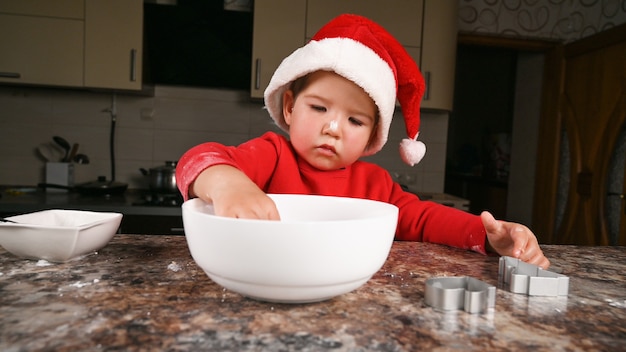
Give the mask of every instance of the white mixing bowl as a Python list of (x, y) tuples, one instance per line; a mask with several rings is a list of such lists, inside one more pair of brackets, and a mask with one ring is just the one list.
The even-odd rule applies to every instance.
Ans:
[(349, 292), (363, 285), (381, 268), (389, 253), (394, 237), (397, 224), (398, 208), (390, 204), (370, 200), (324, 196), (300, 195), (269, 195), (277, 205), (282, 221), (239, 219), (215, 216), (211, 205), (197, 198), (185, 202), (182, 206), (182, 211), (185, 234), (192, 257), (214, 282), (228, 289), (258, 300), (287, 303), (297, 303), (321, 301)]

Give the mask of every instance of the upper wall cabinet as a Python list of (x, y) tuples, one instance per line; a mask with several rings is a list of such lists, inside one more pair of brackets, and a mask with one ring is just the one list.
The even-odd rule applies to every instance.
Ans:
[(52, 2), (45, 0), (0, 0), (0, 52), (0, 82), (9, 83), (69, 87), (104, 88), (130, 90), (138, 90), (142, 88), (141, 79), (141, 70), (143, 42), (143, 0), (56, 0)]
[(263, 94), (275, 70), (284, 58), (297, 48), (303, 45), (304, 40), (306, 5), (307, 0), (254, 0), (254, 6), (251, 81), (251, 98), (263, 98)]
[(325, 24), (333, 18), (344, 13), (351, 13), (361, 15), (375, 21), (389, 31), (399, 42), (405, 46), (414, 47), (420, 47), (421, 43), (423, 8), (423, 0), (389, 0), (382, 2), (378, 0), (308, 0), (307, 6), (306, 38), (308, 40)]
[(32, 84), (50, 84), (66, 86), (81, 86), (83, 82), (84, 5), (83, 0), (65, 0), (52, 3), (46, 0), (0, 0), (0, 69), (0, 82)]
[[(275, 70), (283, 58), (310, 39), (323, 25), (336, 16), (343, 13), (355, 13), (370, 18), (383, 26), (402, 43), (418, 65), (427, 83), (427, 89), (421, 107), (426, 109), (451, 110), (453, 102), (455, 61), (456, 51), (458, 1), (454, 0), (393, 0), (382, 2), (378, 0), (297, 0), (293, 1), (255, 0), (251, 96), (255, 98), (263, 98), (263, 92)], [(289, 40), (282, 40), (286, 34)]]
[(454, 0), (425, 0), (422, 42), (422, 53), (420, 63), (420, 68), (426, 82), (427, 89), (422, 102), (422, 108), (429, 109), (439, 109), (451, 111), (453, 106), (458, 26), (458, 1)]
[(143, 36), (143, 0), (85, 0), (85, 72), (84, 83), (86, 87), (110, 88), (117, 89), (138, 90), (142, 88)]

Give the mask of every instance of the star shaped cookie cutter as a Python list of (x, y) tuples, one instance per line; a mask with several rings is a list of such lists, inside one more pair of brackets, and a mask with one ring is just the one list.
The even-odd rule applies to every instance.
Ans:
[(502, 256), (499, 260), (499, 282), (509, 285), (509, 291), (515, 293), (526, 294), (530, 296), (567, 296), (569, 287), (569, 277), (564, 275), (542, 269), (539, 266), (523, 262), (519, 259), (506, 256)]
[(474, 278), (465, 276), (463, 277), (436, 277), (426, 280), (425, 287), (425, 303), (437, 309), (446, 311), (462, 309), (469, 313), (481, 313), (495, 306), (496, 287)]

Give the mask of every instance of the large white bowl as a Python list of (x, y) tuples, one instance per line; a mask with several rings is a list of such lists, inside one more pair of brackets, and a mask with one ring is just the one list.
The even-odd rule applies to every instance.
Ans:
[(185, 202), (182, 206), (182, 211), (185, 234), (192, 257), (212, 280), (223, 287), (254, 299), (273, 302), (298, 303), (321, 301), (349, 292), (363, 285), (381, 268), (389, 253), (394, 237), (397, 224), (398, 208), (390, 204), (370, 200), (324, 196), (300, 195), (269, 195), (277, 205), (282, 221), (239, 219), (215, 216), (211, 205), (197, 198)]
[(53, 209), (9, 217), (7, 218), (18, 223), (0, 222), (0, 245), (10, 252), (17, 256), (32, 259), (42, 259), (53, 262), (65, 262), (103, 247), (108, 243), (115, 234), (121, 223), (122, 214), (116, 213)]

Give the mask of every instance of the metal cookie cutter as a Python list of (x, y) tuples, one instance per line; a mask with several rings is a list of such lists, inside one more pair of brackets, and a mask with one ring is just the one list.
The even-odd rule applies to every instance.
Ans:
[(518, 259), (506, 256), (502, 256), (499, 260), (499, 281), (509, 285), (509, 290), (514, 293), (522, 293), (531, 296), (568, 296), (569, 277), (564, 275), (542, 269), (538, 266), (524, 262)]
[(449, 310), (458, 310), (462, 309), (469, 313), (481, 313), (488, 309), (495, 306), (496, 287), (471, 277), (438, 277), (427, 279), (425, 286), (425, 303), (437, 309), (448, 311)]

